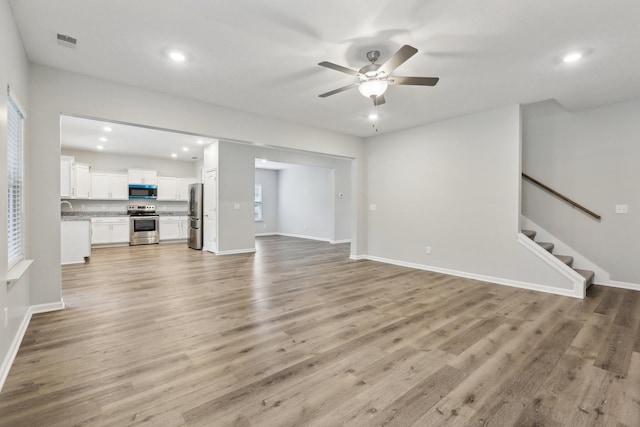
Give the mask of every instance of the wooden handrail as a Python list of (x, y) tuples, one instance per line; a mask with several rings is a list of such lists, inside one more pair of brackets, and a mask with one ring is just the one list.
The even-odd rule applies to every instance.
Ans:
[(601, 216), (588, 209), (549, 187), (539, 181), (524, 173), (522, 173), (522, 177), (528, 180), (554, 195), (564, 201), (587, 214), (595, 219), (600, 220)]

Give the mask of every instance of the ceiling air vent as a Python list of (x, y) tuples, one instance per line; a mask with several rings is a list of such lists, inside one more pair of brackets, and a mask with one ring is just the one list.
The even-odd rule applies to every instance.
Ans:
[(57, 33), (57, 37), (58, 43), (59, 44), (63, 46), (71, 48), (75, 48), (77, 43), (77, 39), (67, 35)]

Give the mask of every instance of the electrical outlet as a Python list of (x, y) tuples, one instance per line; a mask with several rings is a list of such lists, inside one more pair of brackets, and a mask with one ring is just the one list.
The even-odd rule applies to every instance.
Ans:
[(373, 204), (370, 204), (369, 206), (369, 210), (372, 211), (376, 211), (377, 209), (377, 205)]
[(615, 205), (615, 213), (620, 214), (627, 214), (628, 212), (628, 205), (624, 204), (619, 204), (621, 205)]
[(9, 319), (8, 307), (5, 307), (4, 310), (4, 327), (8, 327)]
[(431, 248), (432, 247), (428, 246), (426, 248), (426, 255), (431, 255), (432, 251), (431, 253)]

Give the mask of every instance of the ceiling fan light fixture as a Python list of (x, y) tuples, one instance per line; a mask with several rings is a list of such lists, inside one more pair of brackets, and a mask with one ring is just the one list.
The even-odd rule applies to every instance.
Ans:
[(358, 87), (360, 93), (364, 96), (368, 98), (377, 97), (383, 94), (386, 90), (388, 86), (388, 82), (381, 80), (368, 80), (361, 83)]

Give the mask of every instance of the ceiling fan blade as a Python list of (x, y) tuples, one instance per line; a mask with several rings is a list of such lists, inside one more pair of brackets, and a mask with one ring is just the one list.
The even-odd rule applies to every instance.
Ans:
[(390, 84), (395, 85), (414, 85), (431, 86), (435, 86), (440, 79), (436, 77), (408, 77), (392, 76), (386, 81)]
[(320, 95), (318, 96), (324, 98), (325, 98), (332, 95), (345, 91), (358, 86), (360, 84), (356, 83), (355, 83), (327, 92)]
[(386, 102), (384, 96), (385, 95), (380, 95), (376, 97), (372, 97), (373, 99), (374, 106), (378, 106), (383, 104)]
[(383, 72), (388, 75), (392, 72), (398, 67), (419, 51), (415, 48), (408, 45), (404, 45), (390, 58), (378, 69), (378, 73)]
[(356, 76), (360, 76), (360, 72), (341, 66), (327, 61), (323, 61), (323, 62), (318, 63), (318, 65), (351, 75)]

